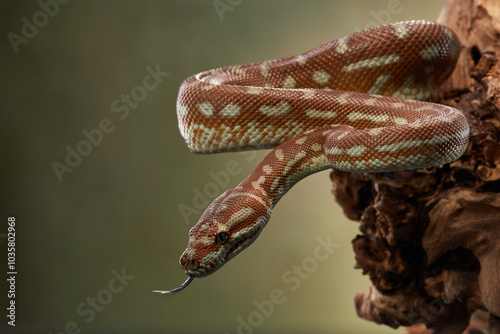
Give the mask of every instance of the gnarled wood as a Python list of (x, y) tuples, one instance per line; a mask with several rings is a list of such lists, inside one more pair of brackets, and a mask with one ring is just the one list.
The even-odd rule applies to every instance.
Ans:
[(356, 295), (356, 307), (359, 315), (366, 319), (393, 327), (424, 324), (433, 330), (426, 330), (424, 325), (417, 325), (407, 329), (407, 333), (468, 333), (484, 331), (489, 321), (491, 333), (500, 333), (500, 196), (500, 34), (500, 0), (449, 0), (437, 21), (450, 27), (458, 36), (463, 45), (457, 66), (452, 76), (441, 89), (439, 102), (459, 108), (467, 115), (471, 129), (470, 141), (466, 152), (460, 160), (449, 165), (404, 172), (376, 174), (332, 172), (333, 192), (347, 217), (360, 221), (360, 234), (353, 241), (357, 264), (372, 281), (370, 292)]

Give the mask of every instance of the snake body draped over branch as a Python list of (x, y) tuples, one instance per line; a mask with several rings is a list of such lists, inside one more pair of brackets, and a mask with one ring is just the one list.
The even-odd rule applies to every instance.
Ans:
[(215, 199), (189, 233), (189, 243), (179, 262), (189, 278), (182, 286), (169, 292), (181, 290), (196, 277), (206, 276), (214, 272), (255, 241), (269, 220), (272, 209), (291, 187), (306, 176), (330, 168), (351, 172), (384, 172), (420, 168), (449, 163), (459, 158), (465, 150), (469, 135), (469, 127), (464, 115), (457, 109), (424, 101), (433, 99), (435, 89), (448, 78), (455, 66), (460, 46), (453, 32), (442, 25), (424, 21), (407, 21), (365, 30), (323, 45), (301, 55), (274, 60), (209, 70), (190, 77), (182, 83), (177, 102), (177, 112), (180, 131), (189, 148), (196, 153), (211, 153), (240, 150), (274, 148), (247, 178)]

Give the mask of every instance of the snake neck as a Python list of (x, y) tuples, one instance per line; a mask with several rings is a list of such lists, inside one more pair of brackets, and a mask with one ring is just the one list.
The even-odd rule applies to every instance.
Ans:
[(325, 154), (323, 145), (325, 136), (332, 131), (325, 127), (303, 133), (289, 140), (270, 152), (248, 177), (239, 184), (236, 188), (238, 190), (250, 191), (270, 203), (272, 209), (283, 196), (298, 182), (307, 176), (326, 169), (332, 168), (332, 164)]

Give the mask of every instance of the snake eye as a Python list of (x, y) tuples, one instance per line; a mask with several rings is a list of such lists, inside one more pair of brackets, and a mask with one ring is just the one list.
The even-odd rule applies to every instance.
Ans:
[(224, 244), (228, 241), (229, 237), (227, 233), (225, 232), (220, 232), (220, 233), (216, 235), (215, 239), (215, 243), (219, 245), (223, 245)]

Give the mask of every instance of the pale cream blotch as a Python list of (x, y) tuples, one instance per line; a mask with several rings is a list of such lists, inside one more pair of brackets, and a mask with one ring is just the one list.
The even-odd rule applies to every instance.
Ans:
[(270, 75), (269, 66), (269, 62), (265, 62), (267, 61), (263, 62), (262, 62), (260, 66), (260, 72), (262, 76), (266, 78)]
[(402, 23), (395, 23), (391, 24), (395, 30), (395, 33), (397, 37), (401, 39), (406, 39), (404, 38), (408, 37), (409, 32), (407, 27), (406, 24), (401, 22)]
[(348, 38), (346, 37), (345, 37), (337, 40), (337, 45), (336, 49), (335, 49), (337, 53), (341, 54), (345, 54), (349, 49), (347, 42)]
[(214, 106), (209, 102), (205, 102), (197, 105), (197, 108), (200, 113), (207, 117), (211, 117), (214, 114), (215, 110)]
[(340, 104), (345, 104), (349, 103), (349, 97), (352, 95), (349, 93), (344, 93), (336, 97), (336, 101)]
[(405, 118), (399, 117), (395, 117), (394, 120), (393, 119), (395, 125), (399, 125), (408, 124), (408, 120)]
[(381, 75), (378, 77), (377, 78), (375, 82), (370, 89), (369, 89), (367, 93), (370, 94), (379, 94), (380, 91), (384, 85), (388, 82), (391, 77), (392, 76), (388, 74), (386, 75)]
[(281, 161), (284, 159), (284, 154), (282, 150), (280, 149), (275, 149), (274, 152), (276, 158)]
[(271, 165), (264, 165), (262, 168), (263, 172), (268, 175), (272, 173), (273, 169)]
[(434, 58), (435, 58), (439, 57), (440, 51), (440, 47), (437, 45), (433, 45), (429, 47), (420, 51), (420, 55), (423, 59), (427, 60), (431, 60)]
[(360, 70), (366, 68), (371, 68), (383, 66), (392, 64), (400, 61), (399, 55), (395, 54), (390, 54), (392, 55), (387, 55), (359, 61), (360, 62), (353, 63), (347, 66), (342, 67), (342, 72), (350, 72)]
[(385, 122), (389, 119), (389, 115), (376, 115), (357, 112), (352, 112), (347, 115), (347, 117), (351, 122), (355, 122), (363, 120), (366, 120), (371, 121), (377, 123)]
[(370, 99), (366, 99), (361, 102), (364, 104), (370, 106), (374, 106), (376, 104), (377, 100), (378, 99), (372, 98), (368, 98)]
[(311, 118), (315, 118), (330, 119), (336, 118), (338, 116), (338, 112), (334, 111), (333, 111), (313, 110), (309, 109), (304, 112)]
[(248, 87), (247, 91), (249, 94), (253, 94), (257, 95), (262, 93), (265, 89), (264, 87), (251, 86), (249, 87)]
[(368, 131), (368, 134), (372, 136), (377, 136), (381, 134), (382, 133), (382, 129), (380, 128), (373, 128)]
[(211, 90), (217, 87), (219, 85), (212, 84), (209, 84), (205, 85), (201, 88), (204, 90)]
[(314, 71), (312, 77), (313, 81), (320, 85), (324, 86), (327, 85), (327, 84), (331, 77), (332, 76), (325, 71), (323, 70), (317, 70), (319, 71)]
[(303, 98), (306, 99), (313, 99), (315, 97), (316, 93), (316, 91), (312, 89), (305, 89), (301, 92), (303, 93)]
[(296, 140), (295, 143), (299, 145), (300, 145), (304, 144), (307, 140), (308, 139), (305, 135), (304, 137), (302, 137)]
[(273, 117), (281, 116), (282, 115), (289, 112), (291, 109), (291, 105), (285, 101), (280, 101), (277, 105), (273, 106), (263, 106), (259, 108), (259, 111), (268, 116)]
[(256, 181), (252, 181), (251, 184), (254, 189), (257, 190), (261, 191), (264, 196), (267, 196), (267, 194), (265, 190), (262, 186), (265, 181), (265, 177), (264, 176), (260, 176)]
[(295, 61), (300, 65), (305, 65), (307, 61), (307, 57), (304, 55), (300, 55), (296, 57)]
[(315, 144), (311, 145), (311, 150), (315, 151), (316, 152), (321, 151), (323, 149), (323, 145), (319, 143), (313, 143)]
[(394, 109), (397, 109), (402, 108), (406, 106), (406, 104), (401, 102), (395, 102), (397, 103), (393, 103), (391, 104)]
[(292, 76), (288, 75), (285, 79), (283, 83), (283, 88), (290, 89), (295, 87), (296, 83), (296, 82)]
[(223, 117), (230, 118), (234, 118), (238, 116), (241, 112), (241, 107), (233, 104), (229, 104), (222, 110), (221, 110), (219, 114)]

